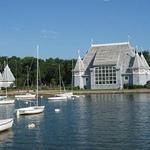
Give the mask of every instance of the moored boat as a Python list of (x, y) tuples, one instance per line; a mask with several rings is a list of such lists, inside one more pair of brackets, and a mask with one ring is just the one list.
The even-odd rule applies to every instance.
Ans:
[(25, 94), (19, 95), (15, 95), (16, 100), (17, 99), (22, 99), (20, 100), (25, 99), (35, 99), (36, 95), (36, 94), (27, 93)]
[(0, 100), (0, 105), (7, 104), (12, 104), (16, 101), (14, 99), (10, 99), (7, 98)]
[(13, 118), (8, 118), (10, 119), (1, 119), (0, 122), (0, 132), (7, 130), (11, 128), (13, 124)]
[(37, 88), (36, 93), (37, 91), (36, 96), (37, 94), (36, 101), (36, 106), (32, 106), (16, 109), (17, 116), (18, 115), (29, 115), (41, 113), (44, 111), (45, 106), (39, 106), (38, 103), (38, 71), (39, 67), (38, 54), (38, 46), (37, 48)]

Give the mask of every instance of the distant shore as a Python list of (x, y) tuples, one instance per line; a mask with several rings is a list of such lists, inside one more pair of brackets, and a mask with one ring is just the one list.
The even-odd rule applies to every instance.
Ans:
[[(131, 93), (150, 93), (150, 89), (128, 89), (118, 90), (115, 89), (111, 90), (76, 90), (72, 92), (76, 95), (83, 95), (98, 94), (116, 94)], [(39, 90), (39, 95), (46, 97), (54, 96), (55, 94), (59, 93), (59, 90)], [(24, 94), (28, 91), (25, 90), (9, 90), (8, 93), (9, 96), (12, 96)], [(0, 95), (5, 95), (5, 91), (0, 91)], [(34, 94), (35, 92), (36, 91), (30, 90), (29, 92)]]

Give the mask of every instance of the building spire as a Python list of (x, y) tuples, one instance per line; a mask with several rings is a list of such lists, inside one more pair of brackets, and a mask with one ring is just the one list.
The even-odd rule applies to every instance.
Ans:
[(138, 51), (138, 45), (136, 45), (136, 51)]
[(128, 43), (130, 43), (130, 35), (128, 33)]
[(81, 72), (85, 70), (84, 67), (83, 61), (80, 56), (80, 50), (78, 50), (78, 57), (74, 70), (76, 71), (80, 71), (78, 72), (82, 71)]
[(149, 69), (149, 66), (143, 54), (143, 52), (141, 52), (141, 59), (143, 64), (146, 69)]
[(141, 58), (138, 53), (137, 51), (135, 54), (135, 56), (133, 65), (132, 69), (133, 68), (137, 69), (144, 68), (144, 66)]
[(93, 43), (93, 38), (91, 38), (91, 46)]
[(80, 54), (80, 50), (78, 50), (78, 59), (81, 60)]

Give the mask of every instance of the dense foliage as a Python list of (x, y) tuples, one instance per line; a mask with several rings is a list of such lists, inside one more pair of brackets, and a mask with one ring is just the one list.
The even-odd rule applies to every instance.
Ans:
[[(44, 59), (39, 59), (39, 82), (42, 88), (51, 88), (58, 87), (59, 83), (59, 64), (60, 66), (61, 76), (63, 81), (65, 85), (66, 86), (70, 87), (71, 86), (72, 78), (72, 68), (74, 68), (76, 61), (75, 59), (66, 60), (57, 58), (48, 58), (50, 59), (42, 60)], [(18, 88), (28, 88), (28, 85), (30, 88), (34, 88), (36, 84), (36, 58), (32, 57), (26, 57), (22, 58), (14, 56), (8, 58), (4, 56), (2, 57), (0, 57), (0, 71), (2, 72), (6, 63), (8, 63), (10, 68), (16, 79), (15, 84), (17, 89)], [(144, 51), (143, 54), (149, 65), (150, 65), (150, 52), (148, 51)]]
[[(60, 66), (60, 73), (63, 81), (66, 86), (70, 86), (71, 85), (72, 77), (72, 68), (74, 67), (76, 60), (65, 60), (57, 58), (53, 59), (54, 58), (48, 58), (50, 59), (42, 60), (44, 59), (39, 59), (39, 82), (42, 88), (46, 87), (44, 88), (57, 87), (59, 84), (59, 64)], [(0, 71), (2, 72), (6, 63), (8, 63), (9, 66), (16, 79), (15, 84), (17, 88), (27, 88), (28, 86), (31, 88), (35, 86), (36, 84), (36, 66), (37, 68), (36, 62), (37, 64), (36, 58), (32, 57), (27, 57), (21, 58), (14, 56), (13, 56), (9, 58), (5, 57), (0, 57)]]

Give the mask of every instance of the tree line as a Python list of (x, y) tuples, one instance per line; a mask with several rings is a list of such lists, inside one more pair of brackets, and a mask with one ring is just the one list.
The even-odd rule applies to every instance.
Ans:
[[(43, 59), (39, 59), (39, 81), (40, 87), (47, 88), (51, 88), (58, 87), (59, 83), (59, 64), (60, 66), (60, 72), (62, 80), (66, 87), (67, 86), (71, 86), (72, 80), (72, 68), (74, 68), (76, 61), (75, 59), (71, 59), (65, 60), (67, 59), (52, 58), (50, 58), (45, 60)], [(31, 89), (35, 87), (36, 85), (36, 79), (37, 59), (33, 57), (26, 57), (22, 58), (14, 56), (10, 57), (7, 57), (4, 56), (0, 57), (0, 71), (2, 72), (7, 62), (16, 80), (15, 83), (16, 88), (27, 88)]]
[[(59, 64), (60, 66), (60, 72), (62, 80), (64, 83), (66, 87), (67, 85), (70, 89), (71, 88), (72, 78), (72, 70), (74, 67), (76, 63), (76, 59), (66, 59), (54, 58), (51, 58), (47, 59), (39, 59), (39, 81), (40, 87), (47, 88), (51, 88), (58, 87), (59, 85)], [(35, 88), (36, 84), (36, 75), (37, 61), (35, 57), (26, 57), (22, 58), (14, 56), (10, 57), (3, 56), (1, 57), (0, 58), (0, 71), (2, 72), (6, 63), (8, 63), (9, 66), (13, 74), (16, 79), (15, 84), (16, 88), (29, 88)], [(148, 51), (144, 51), (143, 54), (149, 65), (150, 67), (150, 52)]]

